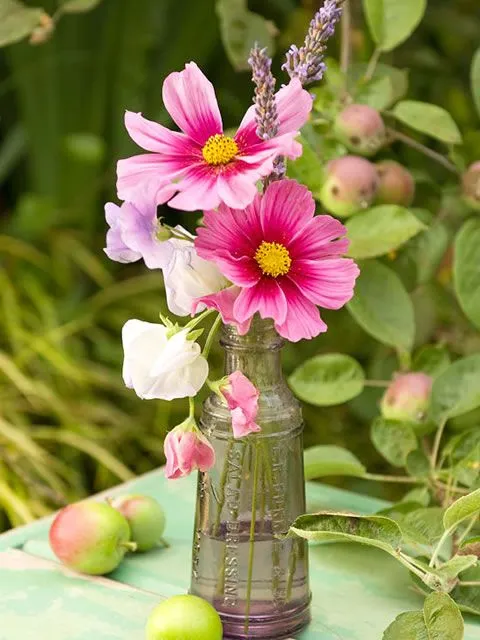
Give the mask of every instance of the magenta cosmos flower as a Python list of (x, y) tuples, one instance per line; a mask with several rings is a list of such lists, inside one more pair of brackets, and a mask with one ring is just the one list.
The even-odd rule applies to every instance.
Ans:
[(166, 108), (183, 133), (172, 131), (161, 125), (143, 118), (140, 113), (126, 112), (125, 124), (129, 134), (136, 143), (150, 153), (139, 155), (119, 161), (117, 167), (117, 186), (119, 199), (135, 202), (138, 197), (148, 196), (157, 204), (165, 203), (173, 195), (172, 188), (179, 193), (168, 203), (173, 207), (184, 210), (214, 209), (222, 202), (233, 208), (243, 208), (253, 200), (256, 192), (256, 181), (271, 173), (274, 160), (279, 154), (294, 158), (302, 154), (301, 145), (293, 139), (308, 118), (312, 104), (312, 96), (303, 89), (299, 80), (295, 78), (275, 95), (279, 124), (277, 136), (269, 140), (262, 140), (256, 135), (255, 108), (253, 104), (247, 111), (235, 136), (231, 137), (224, 134), (221, 116), (213, 87), (195, 63), (191, 62), (180, 72), (171, 73), (163, 83), (163, 100)]
[(355, 280), (360, 271), (353, 260), (340, 257), (348, 249), (348, 240), (342, 237), (347, 230), (339, 221), (327, 215), (314, 216), (316, 203), (307, 188), (292, 180), (282, 180), (270, 184), (263, 196), (258, 194), (246, 210), (233, 210), (222, 204), (218, 212), (209, 211), (204, 214), (205, 228), (199, 228), (195, 244), (198, 253), (202, 258), (216, 262), (220, 270), (238, 289), (233, 289), (224, 313), (222, 303), (227, 297), (224, 292), (201, 298), (198, 302), (218, 309), (224, 317), (237, 324), (240, 332), (248, 331), (248, 322), (257, 311), (262, 318), (273, 318), (278, 333), (293, 343), (303, 338), (312, 338), (328, 329), (322, 320), (317, 305), (329, 309), (339, 309), (352, 297)]

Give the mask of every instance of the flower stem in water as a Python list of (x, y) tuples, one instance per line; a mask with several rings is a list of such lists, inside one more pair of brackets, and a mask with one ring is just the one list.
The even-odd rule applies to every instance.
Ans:
[(251, 519), (249, 542), (249, 554), (247, 580), (246, 602), (245, 613), (245, 625), (244, 630), (246, 635), (248, 635), (251, 597), (253, 570), (253, 566), (255, 546), (256, 514), (256, 508), (258, 484), (259, 458), (259, 449), (258, 442), (254, 441), (255, 453), (254, 458), (253, 481), (252, 496)]

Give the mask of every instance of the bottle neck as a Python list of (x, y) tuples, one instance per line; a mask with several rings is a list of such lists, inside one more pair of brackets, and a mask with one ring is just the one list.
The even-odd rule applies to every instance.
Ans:
[(272, 320), (263, 320), (255, 315), (249, 332), (241, 337), (233, 326), (227, 325), (223, 327), (221, 339), (221, 343), (225, 350), (225, 371), (226, 375), (238, 370), (248, 377), (251, 381), (260, 391), (278, 385), (284, 384), (284, 380), (281, 362), (281, 351), (284, 341), (277, 333)]

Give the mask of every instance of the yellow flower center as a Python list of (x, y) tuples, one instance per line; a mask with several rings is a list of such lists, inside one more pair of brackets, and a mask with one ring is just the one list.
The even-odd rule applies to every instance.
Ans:
[(281, 244), (273, 242), (262, 241), (262, 242), (257, 249), (254, 257), (260, 268), (264, 274), (275, 278), (281, 275), (286, 275), (290, 269), (292, 260), (291, 260), (288, 249)]
[(208, 139), (202, 149), (202, 154), (205, 161), (211, 165), (226, 165), (235, 157), (239, 150), (237, 145), (234, 139), (222, 134), (215, 134)]

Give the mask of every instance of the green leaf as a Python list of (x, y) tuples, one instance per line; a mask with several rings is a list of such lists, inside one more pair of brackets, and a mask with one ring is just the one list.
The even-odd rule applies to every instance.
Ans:
[[(458, 585), (451, 593), (452, 598), (455, 600), (462, 611), (478, 615), (480, 615), (480, 588), (478, 586), (462, 586)], [(480, 566), (478, 563), (476, 566), (469, 569), (462, 573), (461, 580), (467, 582), (480, 582)]]
[[(416, 266), (418, 284), (424, 284), (432, 280), (436, 274), (450, 242), (450, 232), (444, 224), (436, 220), (423, 232), (419, 234), (411, 241), (407, 247), (407, 251), (412, 256)], [(418, 216), (421, 210), (414, 210)]]
[(358, 214), (346, 222), (347, 236), (350, 241), (348, 255), (356, 259), (370, 258), (386, 254), (402, 245), (422, 230), (427, 228), (412, 212), (405, 208), (395, 205), (382, 205)]
[(411, 371), (420, 371), (434, 378), (436, 377), (448, 368), (451, 362), (449, 353), (446, 348), (440, 345), (423, 345), (415, 354), (412, 363)]
[(480, 443), (476, 443), (465, 457), (458, 462), (451, 471), (454, 480), (468, 487), (473, 487), (479, 478), (480, 474)]
[(478, 560), (477, 555), (456, 555), (436, 569), (436, 573), (442, 578), (448, 580), (453, 580), (462, 572), (476, 565)]
[(355, 102), (368, 105), (378, 110), (383, 110), (391, 106), (400, 99), (404, 97), (408, 89), (408, 71), (380, 63), (376, 67), (371, 80), (365, 81), (364, 78), (368, 65), (364, 63), (353, 63), (348, 70), (348, 80), (349, 88)]
[(443, 519), (445, 530), (453, 530), (464, 520), (480, 512), (480, 489), (477, 490), (465, 496), (463, 496), (457, 500), (446, 509)]
[(460, 144), (462, 140), (460, 132), (455, 122), (449, 113), (441, 107), (432, 104), (411, 100), (407, 100), (399, 103), (395, 106), (392, 112), (396, 119), (415, 130), (428, 135), (436, 139), (449, 144)]
[(480, 47), (474, 55), (472, 61), (470, 73), (471, 85), (471, 89), (473, 100), (478, 114), (480, 117)]
[(428, 459), (425, 453), (420, 449), (415, 449), (408, 454), (406, 458), (405, 465), (407, 471), (409, 475), (413, 477), (426, 478), (430, 475), (430, 464)]
[(427, 0), (388, 0), (362, 0), (368, 26), (373, 39), (382, 51), (390, 51), (406, 40), (417, 27), (421, 21), (425, 12)]
[(317, 197), (319, 192), (323, 185), (324, 179), (324, 166), (318, 154), (304, 136), (300, 136), (296, 139), (302, 144), (303, 151), (302, 155), (294, 161), (289, 161), (287, 166), (288, 172), (288, 176), (307, 186), (314, 196)]
[(379, 548), (394, 556), (402, 541), (402, 533), (397, 523), (391, 519), (383, 516), (363, 516), (321, 512), (316, 514), (303, 515), (297, 518), (290, 528), (289, 533), (293, 534), (311, 541), (328, 542), (348, 541), (355, 542)]
[(335, 475), (361, 477), (365, 474), (366, 469), (362, 463), (349, 451), (341, 447), (330, 445), (320, 445), (308, 448), (304, 452), (305, 479), (310, 480), (315, 478)]
[[(402, 499), (402, 501), (409, 502), (415, 502), (425, 507), (429, 505), (431, 497), (429, 491), (427, 487), (419, 487), (411, 490), (406, 493)], [(408, 458), (407, 461), (408, 464)]]
[(382, 343), (407, 351), (411, 350), (413, 343), (415, 331), (413, 306), (411, 300), (400, 279), (393, 271), (381, 263), (373, 260), (360, 264), (361, 272), (356, 284), (354, 297), (347, 305), (348, 310), (357, 322), (364, 330)]
[(61, 11), (65, 13), (77, 13), (89, 11), (96, 7), (102, 0), (64, 0), (61, 4)]
[(453, 363), (441, 374), (437, 377), (433, 384), (431, 396), (431, 403), (428, 417), (436, 423), (446, 419), (464, 414), (480, 406), (480, 354), (474, 354), (458, 360)]
[(422, 611), (416, 612), (406, 612), (399, 615), (389, 626), (385, 631), (382, 637), (382, 640), (428, 640), (426, 633), (425, 625)]
[(360, 394), (364, 387), (365, 376), (362, 368), (357, 361), (347, 355), (334, 353), (316, 356), (302, 363), (289, 378), (289, 384), (296, 395), (304, 401), (317, 406), (328, 406), (340, 404)]
[(453, 271), (455, 292), (462, 309), (471, 322), (480, 330), (480, 220), (472, 218), (466, 221), (456, 236), (454, 246), (454, 258)]
[(247, 0), (217, 0), (216, 10), (219, 17), (222, 40), (228, 57), (234, 68), (239, 71), (249, 69), (248, 58), (251, 49), (256, 42), (262, 47), (267, 47), (271, 57), (274, 53), (274, 36), (276, 32), (275, 25), (261, 16), (248, 10)]
[(425, 598), (423, 612), (407, 612), (399, 615), (383, 634), (383, 640), (463, 640), (464, 632), (464, 625), (462, 616), (455, 602), (445, 593), (432, 593)]
[(17, 0), (2, 0), (0, 7), (0, 46), (5, 46), (19, 41), (31, 34), (41, 23), (42, 19), (47, 15), (42, 9), (36, 8), (30, 8), (26, 6), (21, 2)]
[(371, 432), (371, 438), (374, 445), (380, 454), (394, 466), (400, 467), (405, 465), (407, 456), (412, 451), (418, 448), (417, 440), (412, 426), (406, 423), (389, 420), (379, 417), (372, 423)]
[(444, 531), (442, 518), (444, 510), (439, 507), (427, 507), (418, 509), (407, 514), (400, 525), (405, 536), (417, 543), (427, 545), (431, 545), (440, 539)]

